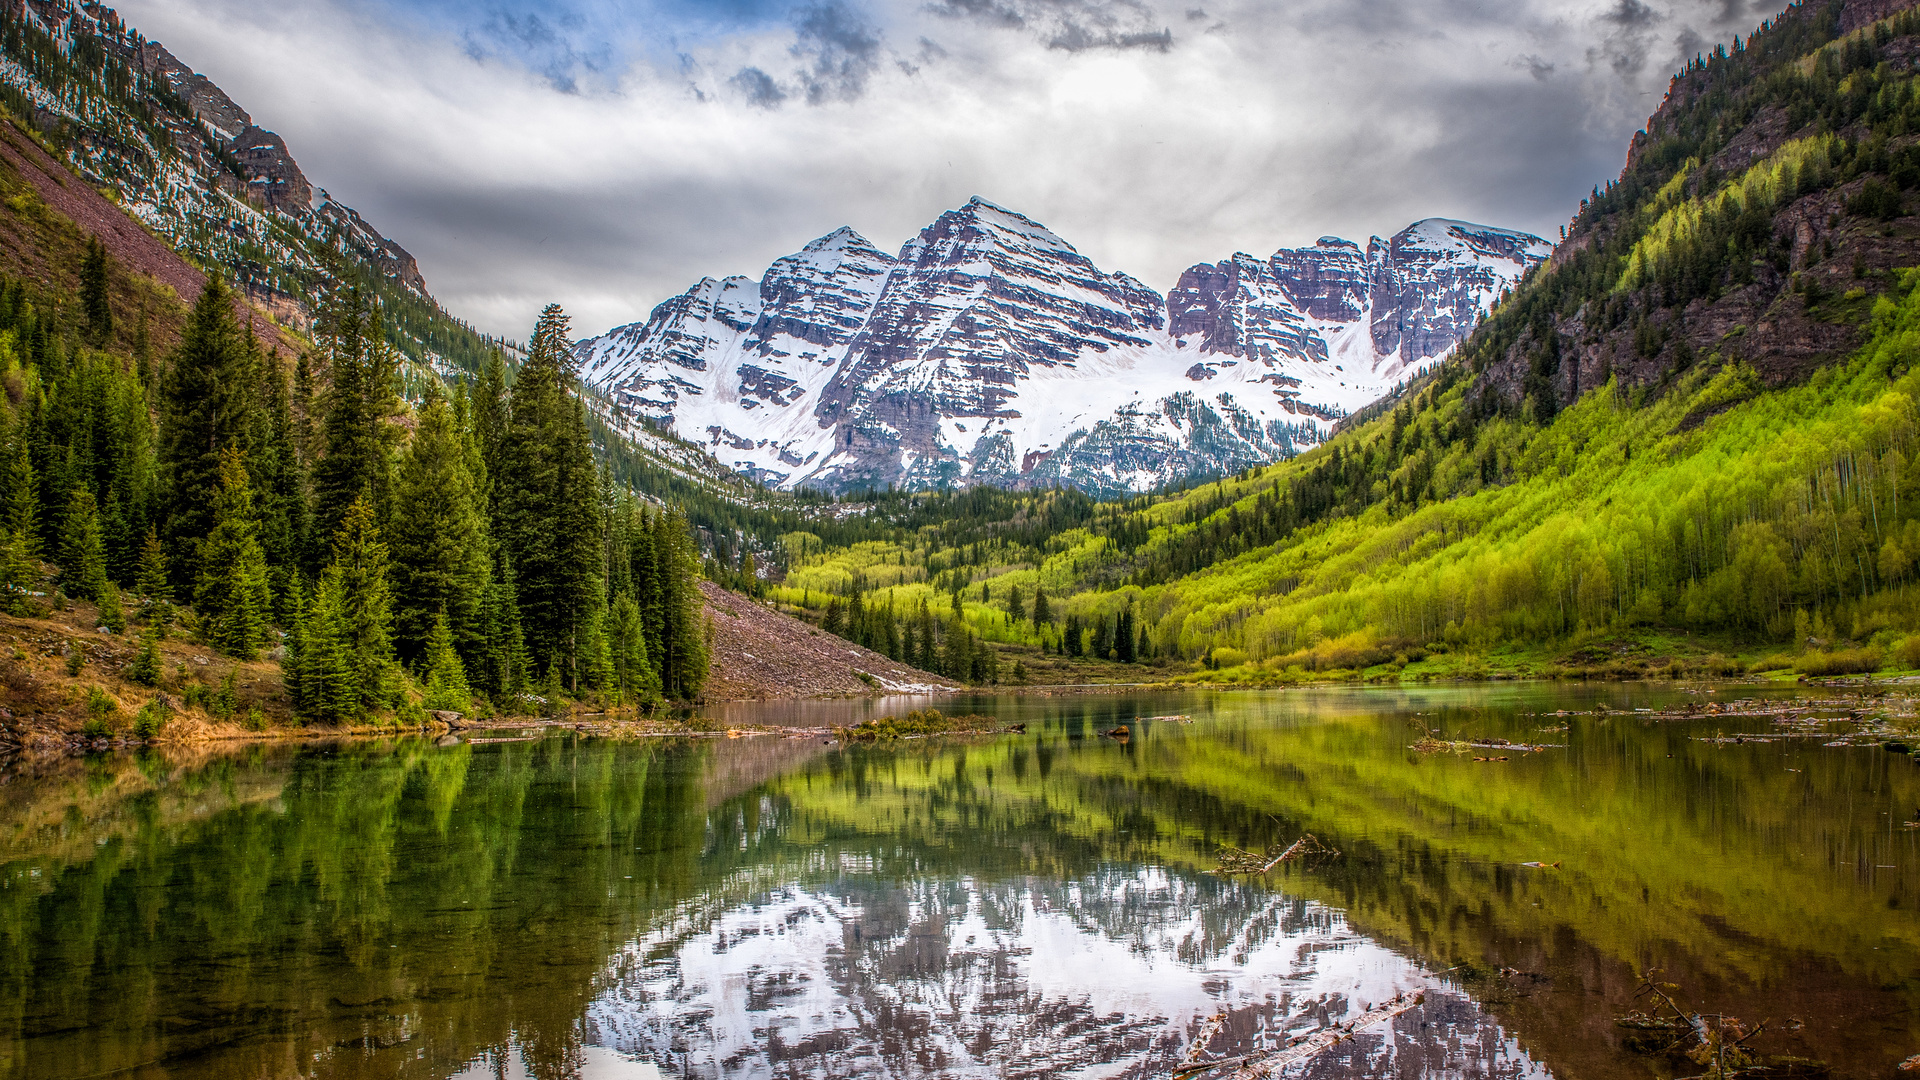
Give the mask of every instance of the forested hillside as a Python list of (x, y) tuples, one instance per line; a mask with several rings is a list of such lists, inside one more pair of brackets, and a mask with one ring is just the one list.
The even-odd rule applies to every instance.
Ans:
[[(527, 360), (511, 378), (497, 354), (472, 383), (422, 379), (403, 397), (402, 358), (383, 334), (383, 309), (352, 289), (326, 307), (317, 341), (290, 356), (243, 328), (225, 285), (214, 275), (189, 310), (156, 312), (171, 296), (142, 287), (94, 239), (69, 292), (7, 276), (0, 282), (0, 604), (16, 619), (73, 618), (76, 607), (110, 634), (137, 637), (133, 658), (114, 677), (194, 697), (196, 681), (164, 661), (169, 637), (200, 643), (237, 662), (277, 660), (287, 708), (301, 721), (334, 724), (423, 716), (423, 709), (561, 710), (571, 698), (627, 705), (697, 696), (708, 669), (696, 584), (698, 556), (685, 515), (644, 505), (595, 462), (562, 311), (550, 307), (536, 326)], [(96, 686), (101, 732), (129, 723), (148, 734), (166, 722), (168, 695), (156, 694), (136, 717)], [(239, 697), (231, 672), (222, 687), (198, 686), (213, 715), (238, 719)], [(153, 351), (144, 321), (164, 314), (181, 327), (175, 348)], [(58, 236), (78, 232), (47, 205), (32, 206)], [(68, 643), (68, 676), (80, 674), (87, 651)]]
[(1530, 275), (1437, 373), (1352, 421), (1324, 448), (1177, 497), (1078, 507), (1070, 496), (959, 498), (941, 525), (905, 521), (888, 539), (836, 546), (790, 537), (794, 568), (775, 596), (855, 635), (885, 641), (888, 624), (913, 623), (912, 648), (969, 635), (1031, 647), (1215, 668), (1203, 678), (1287, 679), (1330, 670), (1399, 670), (1441, 651), (1541, 671), (1570, 668), (1643, 669), (1648, 655), (1726, 671), (1740, 663), (1817, 672), (1920, 666), (1920, 595), (1913, 580), (1920, 548), (1913, 363), (1920, 341), (1920, 220), (1908, 214), (1920, 179), (1920, 17), (1889, 4), (1840, 1), (1797, 5), (1743, 41), (1690, 64), (1632, 149), (1622, 177), (1583, 202), (1553, 260)]

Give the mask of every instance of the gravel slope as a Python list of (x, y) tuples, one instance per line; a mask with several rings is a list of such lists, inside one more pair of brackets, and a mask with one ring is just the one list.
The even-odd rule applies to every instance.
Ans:
[[(712, 668), (706, 695), (714, 700), (741, 700), (887, 692), (922, 693), (959, 688), (955, 682), (893, 661), (882, 655), (820, 631), (806, 623), (774, 611), (706, 580), (698, 582), (713, 629)], [(874, 680), (871, 684), (860, 677), (863, 672)]]

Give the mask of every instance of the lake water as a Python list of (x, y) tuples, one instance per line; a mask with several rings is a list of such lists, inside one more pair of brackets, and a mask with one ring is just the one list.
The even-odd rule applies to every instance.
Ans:
[[(1639, 970), (1656, 966), (1699, 1009), (1770, 1021), (1767, 1049), (1828, 1060), (1840, 1076), (1885, 1076), (1920, 1047), (1920, 829), (1920, 770), (1902, 755), (1808, 738), (1739, 744), (1702, 738), (1773, 730), (1766, 720), (1655, 721), (1629, 710), (1714, 699), (1667, 687), (1505, 687), (942, 700), (939, 707), (1026, 722), (1025, 735), (844, 747), (818, 737), (608, 741), (566, 735), (482, 745), (415, 740), (110, 754), (9, 771), (0, 787), (0, 1077), (933, 1077), (1166, 1077), (1204, 1033), (1208, 1058), (1259, 1053), (1410, 991), (1425, 1003), (1289, 1071), (1304, 1076), (1639, 1078), (1673, 1074), (1673, 1064), (1628, 1052), (1612, 1017), (1630, 1008)], [(1210, 876), (1222, 843), (1260, 852), (1306, 832), (1341, 852), (1247, 879)], [(727, 722), (841, 723), (922, 703), (857, 701), (727, 706)], [(1564, 745), (1498, 763), (1408, 749), (1422, 731)]]

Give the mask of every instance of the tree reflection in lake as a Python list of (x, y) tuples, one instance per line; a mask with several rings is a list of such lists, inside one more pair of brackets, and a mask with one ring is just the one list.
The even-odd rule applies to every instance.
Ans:
[[(1540, 688), (975, 701), (958, 706), (1029, 722), (1027, 736), (838, 749), (814, 739), (615, 743), (559, 737), (528, 743), (436, 747), (419, 741), (79, 759), (0, 784), (0, 1077), (136, 1076), (529, 1077), (771, 1076), (1130, 1075), (1177, 1060), (1205, 1017), (1227, 1010), (1215, 1053), (1249, 1053), (1413, 987), (1442, 986), (1421, 1009), (1312, 1061), (1308, 1075), (1649, 1077), (1649, 1062), (1624, 1053), (1610, 1019), (1642, 965), (1659, 964), (1711, 1010), (1806, 1021), (1777, 1048), (1827, 1058), (1852, 1075), (1881, 1074), (1920, 1045), (1919, 837), (1892, 817), (1920, 805), (1920, 770), (1893, 754), (1808, 741), (1726, 746), (1688, 738), (1730, 728), (1577, 716), (1558, 749), (1496, 765), (1408, 752), (1410, 719), (1454, 733), (1539, 739), (1537, 712), (1659, 695), (1658, 690)], [(1257, 850), (1308, 830), (1345, 852), (1341, 859), (1245, 881), (1205, 876), (1222, 841)], [(1124, 745), (1097, 734), (1124, 722), (1134, 733)], [(1168, 712), (1194, 715), (1192, 725), (1141, 721)]]

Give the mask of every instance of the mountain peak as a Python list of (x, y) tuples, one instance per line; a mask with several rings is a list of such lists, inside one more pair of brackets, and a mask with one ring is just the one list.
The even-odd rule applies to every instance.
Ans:
[(1364, 248), (1338, 236), (1262, 258), (1244, 251), (1190, 269), (1167, 298), (1121, 272), (1103, 270), (1038, 221), (977, 196), (941, 214), (890, 257), (849, 227), (837, 229), (774, 263), (758, 284), (758, 313), (746, 334), (727, 290), (707, 284), (657, 310), (653, 319), (584, 344), (590, 378), (618, 401), (674, 428), (765, 483), (845, 491), (868, 485), (1069, 484), (1102, 493), (1138, 490), (1198, 472), (1226, 472), (1274, 460), (1318, 443), (1337, 419), (1377, 398), (1403, 370), (1445, 354), (1500, 291), (1527, 268), (1537, 237), (1434, 218)]

